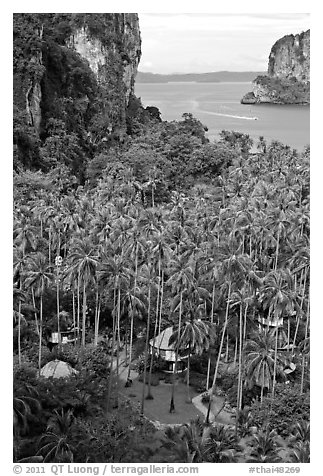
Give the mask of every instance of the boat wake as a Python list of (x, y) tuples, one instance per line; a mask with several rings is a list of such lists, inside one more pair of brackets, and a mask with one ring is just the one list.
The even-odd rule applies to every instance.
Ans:
[(211, 115), (225, 117), (238, 119), (245, 120), (258, 120), (258, 117), (242, 116), (229, 114), (223, 113), (219, 113), (210, 111), (202, 110), (200, 108), (199, 112)]
[(218, 112), (208, 111), (209, 110), (204, 110), (198, 107), (199, 106), (199, 102), (195, 100), (191, 100), (191, 107), (194, 112), (197, 112), (210, 115), (224, 117), (245, 120), (258, 120), (258, 117), (252, 116), (243, 116)]

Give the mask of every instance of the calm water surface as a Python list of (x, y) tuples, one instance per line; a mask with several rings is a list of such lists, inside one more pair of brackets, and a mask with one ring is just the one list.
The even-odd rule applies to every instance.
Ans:
[(275, 139), (301, 151), (310, 141), (310, 106), (278, 105), (265, 104), (261, 105), (241, 105), (240, 101), (244, 94), (253, 89), (251, 83), (176, 83), (154, 84), (146, 84), (136, 84), (135, 90), (136, 96), (140, 97), (144, 106), (157, 106), (161, 112), (164, 121), (179, 120), (184, 112), (190, 112), (204, 124), (208, 127), (208, 136), (211, 140), (218, 137), (219, 132), (224, 129), (229, 130), (234, 130), (249, 134), (254, 140), (262, 135), (269, 141)]

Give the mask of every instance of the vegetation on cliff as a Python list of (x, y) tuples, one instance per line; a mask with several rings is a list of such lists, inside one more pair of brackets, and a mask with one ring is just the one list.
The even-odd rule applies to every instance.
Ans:
[(272, 103), (277, 104), (310, 104), (310, 30), (303, 32), (299, 35), (288, 35), (278, 40), (273, 46), (269, 55), (268, 70), (268, 74), (258, 76), (253, 82), (253, 91), (246, 94), (241, 100), (242, 104)]
[[(47, 171), (62, 161), (80, 183), (84, 182), (86, 168), (88, 161), (95, 157), (103, 140), (108, 142), (120, 140), (120, 129), (126, 128), (126, 115), (125, 86), (123, 82), (124, 65), (126, 60), (125, 41), (119, 25), (121, 14), (14, 14), (14, 143), (15, 147), (14, 168), (25, 167)], [(67, 43), (76, 28), (86, 27), (89, 37), (97, 38), (105, 45), (109, 46), (108, 72), (105, 82), (99, 82), (87, 62), (72, 48), (67, 47)]]
[(255, 91), (246, 94), (241, 102), (247, 104), (265, 103), (264, 102), (280, 104), (310, 104), (310, 91), (308, 83), (301, 82), (294, 78), (290, 78), (290, 79), (266, 76), (258, 76), (253, 83), (254, 85)]

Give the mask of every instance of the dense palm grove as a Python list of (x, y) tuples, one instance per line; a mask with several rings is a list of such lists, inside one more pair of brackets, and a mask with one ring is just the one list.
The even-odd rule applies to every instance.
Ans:
[[(251, 152), (252, 140), (246, 135), (223, 131), (219, 140), (211, 143), (206, 139), (204, 127), (188, 113), (181, 122), (161, 123), (156, 110), (150, 110), (154, 117), (149, 123), (132, 118), (129, 128), (133, 134), (126, 143), (101, 144), (94, 159), (87, 163), (86, 183), (80, 184), (67, 165), (56, 165), (47, 171), (17, 170), (14, 179), (14, 460), (94, 462), (245, 462), (309, 461), (309, 149), (300, 154), (276, 142), (269, 144), (261, 137), (256, 145), (258, 152)], [(152, 381), (157, 364), (148, 353), (148, 341), (171, 325), (175, 328), (172, 339), (176, 346), (176, 357), (187, 354), (188, 406), (195, 371), (202, 377), (198, 385), (208, 409), (206, 418), (167, 428), (156, 439), (156, 427), (144, 417), (146, 397), (153, 398)], [(135, 408), (123, 394), (123, 385), (118, 378), (120, 353), (125, 345), (127, 362), (143, 362), (139, 367), (144, 381), (141, 408)], [(69, 363), (80, 373), (67, 379), (46, 379), (39, 376), (41, 368), (54, 357)], [(225, 426), (213, 422), (211, 411), (212, 400), (220, 391), (232, 408), (232, 425)], [(63, 344), (52, 350), (46, 345), (52, 332), (74, 328), (77, 345)], [(175, 375), (169, 390), (170, 412), (177, 412)], [(226, 372), (228, 361), (234, 370)]]

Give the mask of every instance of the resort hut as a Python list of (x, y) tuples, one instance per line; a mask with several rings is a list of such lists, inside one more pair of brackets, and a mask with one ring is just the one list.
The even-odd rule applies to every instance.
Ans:
[(41, 370), (40, 375), (46, 378), (65, 378), (78, 373), (78, 371), (74, 369), (66, 362), (55, 359), (55, 360), (48, 362)]
[(278, 350), (286, 350), (291, 347), (291, 344), (289, 344), (287, 336), (285, 331), (283, 327), (283, 317), (275, 318), (277, 317), (272, 317), (271, 319), (265, 318), (263, 318), (259, 316), (258, 318), (259, 328), (261, 330), (273, 330), (277, 328), (278, 326)]
[[(149, 341), (150, 354), (154, 354), (155, 356), (159, 357), (164, 360), (167, 364), (167, 368), (164, 372), (174, 372), (175, 368), (175, 361), (176, 357), (175, 346), (175, 342), (169, 345), (169, 340), (173, 333), (173, 327), (168, 327), (159, 334), (156, 338)], [(178, 354), (177, 365), (177, 371), (184, 371), (185, 367), (184, 359)]]

